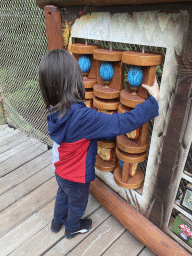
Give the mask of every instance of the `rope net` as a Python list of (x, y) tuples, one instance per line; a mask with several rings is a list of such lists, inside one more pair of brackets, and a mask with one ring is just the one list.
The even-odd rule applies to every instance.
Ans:
[(47, 45), (45, 25), (44, 11), (37, 6), (34, 0), (26, 0), (22, 1), (18, 0), (13, 1), (9, 0), (2, 0), (0, 10), (0, 28), (0, 79), (1, 97), (3, 98), (3, 102), (6, 120), (9, 125), (15, 127), (48, 144), (51, 145), (52, 143), (48, 135), (46, 120), (46, 113), (38, 84), (38, 69), (41, 58), (47, 51)]

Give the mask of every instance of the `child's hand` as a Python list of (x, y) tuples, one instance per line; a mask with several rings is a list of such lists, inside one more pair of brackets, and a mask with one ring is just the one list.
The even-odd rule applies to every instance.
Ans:
[(155, 81), (153, 85), (153, 86), (150, 87), (150, 86), (143, 84), (142, 83), (143, 88), (144, 88), (148, 91), (149, 95), (152, 95), (158, 102), (159, 97), (159, 93), (160, 95), (159, 90), (159, 85), (155, 76)]

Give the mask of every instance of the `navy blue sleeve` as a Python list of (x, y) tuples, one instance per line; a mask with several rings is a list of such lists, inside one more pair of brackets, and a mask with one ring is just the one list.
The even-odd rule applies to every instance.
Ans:
[(158, 104), (154, 97), (150, 96), (144, 103), (137, 105), (135, 109), (131, 110), (130, 112), (126, 112), (123, 114), (119, 113), (115, 113), (111, 115), (96, 111), (96, 110), (88, 108), (84, 108), (84, 110), (76, 116), (76, 117), (73, 121), (75, 125), (71, 124), (73, 128), (71, 132), (71, 136), (73, 136), (73, 140), (88, 139), (113, 138), (119, 135), (123, 134), (128, 133), (140, 127), (148, 121), (158, 115)]

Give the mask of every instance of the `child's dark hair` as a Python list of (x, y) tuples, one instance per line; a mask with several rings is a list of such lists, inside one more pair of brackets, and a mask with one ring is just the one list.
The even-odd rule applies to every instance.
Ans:
[(42, 59), (40, 63), (39, 70), (39, 84), (46, 107), (48, 110), (52, 105), (53, 107), (51, 110), (52, 113), (59, 112), (63, 115), (68, 111), (73, 103), (78, 103), (83, 101), (85, 96), (85, 91), (83, 83), (82, 73), (80, 67), (78, 63), (75, 59), (70, 53), (63, 49), (54, 49), (56, 50), (49, 51)]

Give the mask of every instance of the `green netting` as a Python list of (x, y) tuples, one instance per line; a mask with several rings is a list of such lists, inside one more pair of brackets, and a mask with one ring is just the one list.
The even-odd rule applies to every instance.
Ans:
[(45, 25), (44, 11), (37, 6), (35, 0), (17, 0), (13, 1), (9, 0), (1, 0), (0, 11), (0, 85), (2, 93), (3, 102), (7, 123), (41, 140), (50, 145), (51, 145), (51, 141), (48, 136), (46, 121), (46, 114), (43, 101), (38, 86), (38, 68), (41, 58), (47, 51), (47, 45)]

